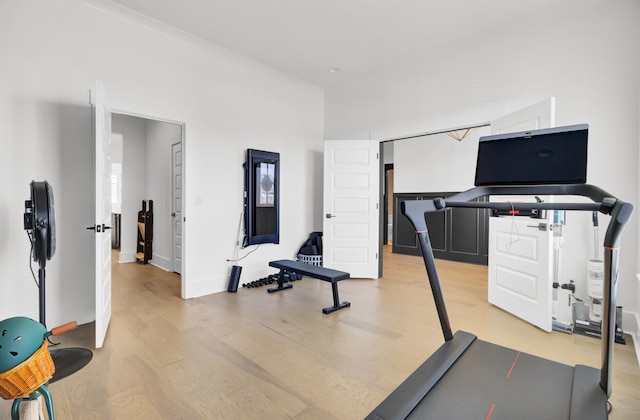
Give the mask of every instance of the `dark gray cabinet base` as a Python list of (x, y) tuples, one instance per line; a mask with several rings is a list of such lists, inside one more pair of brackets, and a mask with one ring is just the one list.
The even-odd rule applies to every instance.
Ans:
[[(432, 244), (435, 258), (484, 265), (488, 265), (488, 211), (484, 209), (455, 208), (447, 212), (430, 213), (426, 217), (430, 240)], [(400, 203), (407, 200), (421, 200), (452, 196), (455, 192), (440, 192), (436, 193), (394, 193), (393, 208), (393, 232), (392, 253), (421, 256), (421, 254), (415, 233), (409, 221), (400, 213)], [(480, 200), (486, 201), (486, 197)]]

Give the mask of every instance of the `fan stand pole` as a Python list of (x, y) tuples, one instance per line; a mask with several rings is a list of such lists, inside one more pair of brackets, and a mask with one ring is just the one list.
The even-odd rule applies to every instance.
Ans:
[(38, 271), (39, 283), (39, 321), (46, 329), (46, 322), (45, 317), (46, 319), (45, 304), (45, 270), (42, 266)]

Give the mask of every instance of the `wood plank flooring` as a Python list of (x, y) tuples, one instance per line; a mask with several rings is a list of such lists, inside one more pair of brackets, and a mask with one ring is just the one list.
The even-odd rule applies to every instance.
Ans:
[[(384, 251), (384, 277), (378, 280), (353, 279), (340, 282), (340, 299), (350, 301), (353, 306), (325, 316), (320, 310), (332, 303), (331, 284), (307, 278), (295, 282), (292, 289), (268, 295), (266, 288), (240, 288), (236, 294), (222, 293), (186, 301), (179, 298), (180, 277), (147, 264), (113, 264), (113, 314), (104, 349), (96, 350), (92, 362), (80, 372), (50, 385), (57, 419), (362, 419), (442, 344), (442, 337), (421, 258), (397, 255)], [(599, 368), (600, 350), (598, 339), (555, 332), (547, 334), (487, 304), (487, 267), (438, 260), (437, 264), (453, 329), (474, 332), (479, 338), (571, 365), (581, 363)], [(611, 419), (640, 418), (640, 371), (630, 338), (625, 345), (616, 345)], [(63, 348), (77, 346), (92, 348), (94, 329), (90, 323), (57, 338)], [(10, 401), (0, 400), (0, 419), (9, 418)], [(241, 284), (255, 279), (241, 278)]]

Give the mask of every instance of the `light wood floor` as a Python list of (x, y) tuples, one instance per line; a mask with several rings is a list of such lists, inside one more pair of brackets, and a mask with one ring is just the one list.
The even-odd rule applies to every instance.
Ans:
[[(421, 258), (388, 254), (386, 250), (384, 277), (378, 280), (348, 280), (340, 283), (340, 299), (351, 301), (352, 307), (324, 316), (320, 309), (332, 303), (331, 284), (310, 279), (296, 281), (293, 289), (269, 295), (265, 287), (252, 289), (240, 288), (236, 294), (224, 293), (186, 301), (179, 299), (180, 277), (146, 264), (114, 264), (112, 320), (104, 348), (96, 351), (90, 364), (78, 373), (50, 385), (57, 419), (362, 419), (443, 343)], [(460, 329), (476, 334), (481, 339), (572, 365), (579, 363), (599, 367), (599, 340), (556, 332), (547, 334), (486, 303), (486, 267), (437, 261), (454, 331)], [(616, 345), (611, 419), (640, 418), (640, 371), (630, 338), (625, 345)], [(65, 346), (93, 347), (93, 326), (87, 325), (57, 338)], [(10, 401), (0, 400), (0, 419), (8, 417)], [(241, 284), (255, 279), (241, 278)]]

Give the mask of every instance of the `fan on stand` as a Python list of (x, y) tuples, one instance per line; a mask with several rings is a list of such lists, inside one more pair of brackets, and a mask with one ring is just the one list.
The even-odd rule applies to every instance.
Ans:
[[(56, 230), (53, 189), (47, 181), (38, 182), (33, 180), (30, 185), (31, 198), (25, 201), (24, 228), (27, 232), (31, 245), (31, 256), (38, 265), (38, 276), (37, 285), (39, 289), (39, 322), (46, 331), (46, 289), (45, 284), (46, 276), (45, 272), (46, 264), (54, 255), (56, 250)], [(65, 348), (50, 350), (50, 354), (54, 368), (48, 384), (62, 379), (76, 372), (89, 363), (93, 355), (90, 350), (83, 348)], [(48, 407), (49, 415), (52, 419), (53, 407), (49, 396)], [(17, 410), (21, 399), (16, 399), (13, 409)], [(44, 334), (46, 338), (51, 334)]]
[(46, 181), (38, 182), (32, 181), (30, 185), (31, 197), (25, 202), (24, 227), (28, 235), (31, 242), (31, 252), (33, 260), (39, 264), (38, 275), (39, 301), (39, 321), (46, 329), (45, 291), (45, 272), (46, 262), (51, 259), (55, 253), (56, 247), (56, 234), (53, 191), (50, 184)]

